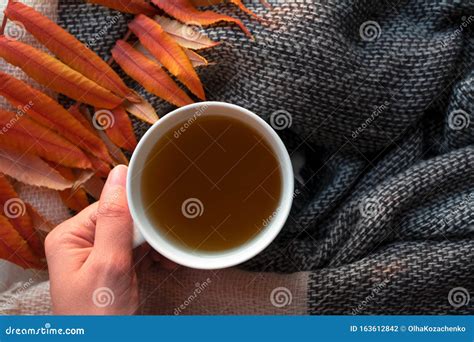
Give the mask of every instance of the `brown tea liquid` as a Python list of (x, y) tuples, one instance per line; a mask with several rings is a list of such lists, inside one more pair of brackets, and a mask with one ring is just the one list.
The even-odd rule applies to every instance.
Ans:
[(141, 188), (147, 214), (156, 227), (163, 231), (167, 238), (192, 250), (214, 252), (231, 249), (242, 245), (265, 228), (277, 211), (282, 189), (282, 176), (278, 161), (268, 144), (256, 130), (236, 119), (217, 116), (203, 116), (190, 123), (177, 125), (159, 140), (148, 157), (143, 174)]

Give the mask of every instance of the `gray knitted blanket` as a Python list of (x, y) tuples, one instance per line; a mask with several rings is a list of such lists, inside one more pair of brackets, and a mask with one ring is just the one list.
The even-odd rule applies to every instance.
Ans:
[[(200, 71), (209, 99), (235, 103), (258, 113), (278, 130), (292, 156), (306, 161), (296, 180), (297, 188), (291, 215), (278, 239), (265, 251), (243, 266), (247, 270), (284, 273), (311, 271), (308, 296), (311, 314), (473, 314), (474, 278), (474, 109), (473, 101), (474, 2), (461, 0), (370, 0), (348, 1), (326, 0), (271, 0), (272, 9), (265, 9), (258, 0), (248, 0), (247, 6), (269, 21), (263, 24), (248, 18), (231, 5), (218, 6), (216, 10), (240, 17), (255, 35), (255, 41), (251, 41), (236, 28), (223, 24), (206, 31), (225, 43), (205, 53), (207, 58), (217, 63)], [(105, 58), (116, 40), (126, 32), (129, 16), (78, 1), (62, 0), (59, 9), (60, 23)], [(161, 117), (174, 108), (147, 95)], [(140, 134), (147, 128), (136, 121), (136, 131)]]

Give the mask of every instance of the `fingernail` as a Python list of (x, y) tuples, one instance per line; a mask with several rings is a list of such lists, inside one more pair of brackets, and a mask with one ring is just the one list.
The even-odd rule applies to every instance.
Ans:
[(124, 165), (117, 165), (110, 173), (107, 182), (111, 185), (118, 185), (125, 186), (126, 182), (127, 170), (128, 170), (126, 166)]

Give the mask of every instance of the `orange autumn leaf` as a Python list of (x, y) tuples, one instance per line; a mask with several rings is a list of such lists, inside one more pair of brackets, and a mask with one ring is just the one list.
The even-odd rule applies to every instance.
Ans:
[(0, 213), (9, 218), (13, 226), (19, 233), (24, 240), (26, 240), (29, 245), (36, 255), (44, 256), (44, 251), (43, 246), (34, 228), (32, 220), (27, 210), (26, 204), (20, 198), (6, 177), (2, 174), (0, 174), (0, 207), (4, 210)]
[(45, 94), (33, 88), (24, 82), (0, 71), (0, 95), (5, 97), (13, 106), (20, 108), (20, 111), (25, 113), (43, 125), (55, 131), (66, 138), (71, 142), (100, 158), (108, 162), (112, 161), (103, 142), (86, 128), (66, 110), (55, 101)]
[(192, 4), (195, 6), (200, 7), (213, 6), (224, 2), (226, 0), (191, 0)]
[[(89, 201), (88, 200), (87, 195), (83, 188), (80, 187), (78, 188), (67, 189), (59, 192), (59, 194), (64, 204), (69, 208), (78, 212), (80, 211), (89, 205)], [(76, 175), (74, 173), (72, 169), (60, 166), (56, 166), (55, 169), (65, 178), (72, 181), (76, 179)]]
[[(129, 162), (123, 155), (120, 150), (115, 145), (109, 146), (112, 144), (109, 140), (106, 135), (94, 128), (91, 122), (92, 118), (88, 113), (83, 111), (85, 108), (75, 105), (68, 109), (68, 111), (95, 135), (100, 138), (103, 142), (107, 149), (109, 154), (116, 160), (123, 163), (123, 159), (125, 159), (125, 164)], [(92, 164), (92, 169), (96, 171), (99, 175), (106, 178), (111, 169), (110, 164), (94, 156), (92, 156), (86, 152)], [(134, 135), (131, 139), (135, 139), (135, 146), (136, 144), (136, 139)], [(128, 125), (131, 125), (130, 121)], [(120, 107), (122, 110), (124, 109)]]
[(145, 100), (138, 104), (134, 103), (126, 102), (123, 106), (127, 112), (144, 121), (150, 124), (154, 124), (159, 118), (157, 114), (154, 109), (149, 102)]
[(199, 11), (190, 0), (152, 0), (152, 2), (166, 13), (187, 24), (193, 24), (210, 25), (222, 21), (234, 23), (240, 27), (242, 31), (246, 33), (249, 37), (253, 37), (250, 32), (240, 20), (208, 10), (204, 11)]
[[(186, 55), (189, 59), (193, 67), (195, 68), (203, 66), (207, 66), (215, 63), (209, 63), (204, 57), (200, 55), (196, 52), (190, 49), (183, 47), (182, 48)], [(141, 53), (147, 58), (158, 65), (159, 67), (163, 67), (163, 65), (158, 61), (156, 59), (153, 55), (140, 44), (138, 44), (135, 49), (136, 50)]]
[(76, 38), (54, 22), (41, 14), (32, 8), (19, 2), (9, 2), (7, 7), (5, 13), (9, 19), (19, 22), (40, 42), (45, 46), (66, 64), (86, 77), (112, 92), (133, 102), (139, 102), (140, 100), (136, 94), (130, 89), (125, 84), (112, 68), (94, 52), (84, 45)]
[(40, 261), (39, 257), (34, 253), (28, 244), (14, 228), (10, 221), (4, 216), (0, 214), (0, 258), (7, 260), (20, 266), (26, 269), (32, 268), (36, 268), (38, 269), (43, 267), (44, 263)]
[(20, 68), (27, 74), (41, 84), (46, 86), (75, 100), (95, 106), (109, 109), (117, 107), (123, 100), (111, 92), (92, 81), (48, 54), (24, 43), (17, 41), (11, 40), (4, 36), (0, 36), (0, 57), (4, 58), (7, 62)]
[(133, 21), (129, 23), (129, 27), (133, 33), (137, 36), (145, 48), (167, 69), (174, 75), (190, 90), (201, 99), (205, 99), (204, 90), (199, 78), (190, 61), (182, 49), (162, 28), (159, 24), (150, 18), (143, 15), (138, 15)]
[(110, 154), (114, 161), (114, 165), (120, 164), (127, 165), (128, 165), (129, 161), (122, 151), (121, 148), (114, 144), (112, 141), (105, 132), (101, 131), (99, 131), (99, 135), (106, 145)]
[(56, 190), (62, 190), (73, 187), (75, 183), (64, 178), (53, 168), (47, 163), (40, 158), (32, 154), (26, 153), (19, 153), (4, 146), (0, 151), (0, 172), (9, 176), (23, 183), (35, 186), (41, 186)]
[(259, 18), (256, 14), (245, 6), (242, 2), (242, 0), (230, 0), (230, 2), (234, 4), (236, 6), (242, 11), (246, 13), (251, 16), (256, 17), (254, 18)]
[(109, 8), (117, 10), (124, 13), (139, 14), (144, 14), (151, 15), (156, 12), (154, 8), (150, 4), (143, 0), (87, 0), (87, 2), (102, 5)]
[(104, 130), (114, 144), (129, 151), (133, 151), (136, 146), (137, 142), (133, 129), (133, 128), (127, 113), (122, 107), (118, 107), (112, 110), (100, 110), (96, 111), (93, 117), (94, 124)]
[(60, 197), (63, 202), (68, 208), (73, 210), (77, 212), (81, 211), (89, 205), (89, 202), (87, 197), (87, 193), (81, 188), (76, 189), (67, 189), (59, 192)]
[(0, 146), (8, 146), (19, 152), (28, 152), (33, 153), (42, 158), (71, 167), (82, 168), (90, 168), (91, 164), (89, 160), (86, 156), (80, 149), (70, 142), (49, 129), (37, 123), (28, 117), (23, 115), (6, 111), (0, 109), (0, 126), (4, 128), (0, 133)]
[(104, 187), (105, 183), (101, 178), (96, 175), (94, 175), (87, 181), (83, 184), (83, 186), (86, 192), (94, 198), (94, 199), (99, 200), (101, 194)]
[[(94, 128), (91, 122), (92, 120), (91, 116), (87, 112), (83, 106), (74, 105), (68, 109), (68, 112), (72, 114), (77, 120), (81, 122), (84, 127), (85, 127), (95, 135), (101, 139), (106, 147), (110, 153), (110, 149), (107, 142), (102, 139), (104, 136), (100, 134), (98, 130)], [(100, 175), (106, 178), (111, 169), (110, 164), (105, 162), (97, 157), (91, 155), (85, 151), (88, 157), (92, 164), (92, 169), (96, 171)]]
[[(93, 127), (91, 122), (92, 118), (82, 106), (75, 105), (68, 109), (69, 112), (88, 129), (102, 140), (109, 152), (112, 157), (117, 160), (117, 155), (116, 154), (122, 152), (114, 146), (110, 146), (109, 141), (105, 135), (101, 134), (102, 132)], [(86, 152), (92, 164), (92, 169), (96, 171), (100, 175), (106, 178), (111, 169), (110, 164), (105, 162), (97, 157), (93, 156)], [(124, 157), (127, 164), (128, 160)], [(114, 148), (112, 152), (110, 148)], [(122, 160), (119, 157), (118, 160)]]
[(92, 170), (93, 170), (99, 175), (103, 177), (107, 177), (107, 176), (111, 170), (111, 168), (110, 164), (104, 161), (103, 160), (91, 155), (88, 155), (90, 162), (91, 160), (92, 166)]
[(210, 64), (205, 58), (194, 51), (186, 48), (183, 49), (190, 60), (193, 66), (194, 67), (207, 66)]
[(149, 92), (177, 106), (183, 106), (193, 102), (190, 98), (157, 63), (151, 60), (124, 41), (120, 39), (112, 50), (112, 54), (115, 60), (128, 75), (137, 81)]
[(171, 37), (182, 47), (197, 50), (207, 48), (214, 47), (220, 44), (220, 42), (216, 42), (212, 40), (206, 35), (193, 28), (192, 26), (184, 24), (178, 21), (167, 18), (163, 16), (155, 16), (154, 18)]
[(67, 109), (67, 110), (70, 114), (86, 128), (96, 136), (96, 132), (92, 126), (89, 120), (84, 116), (81, 106), (77, 105), (74, 105)]
[[(88, 121), (90, 121), (94, 127), (95, 133), (101, 140), (106, 147), (108, 153), (112, 159), (112, 164), (120, 163), (123, 164), (128, 165), (128, 160), (123, 153), (121, 149), (112, 142), (104, 131), (105, 128), (102, 126), (113, 124), (115, 120), (111, 111), (107, 110), (101, 110), (101, 116), (98, 121), (92, 117), (88, 110), (84, 110), (83, 114), (84, 114)], [(103, 169), (100, 169), (101, 174)], [(104, 175), (107, 176), (107, 174)]]

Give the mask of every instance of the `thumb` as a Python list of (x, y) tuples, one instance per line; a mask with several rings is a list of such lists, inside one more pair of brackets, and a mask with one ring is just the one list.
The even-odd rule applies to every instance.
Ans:
[(127, 252), (131, 254), (133, 235), (133, 222), (129, 212), (126, 194), (126, 177), (128, 168), (123, 165), (119, 165), (111, 171), (105, 185), (99, 201), (99, 205), (97, 213), (97, 217), (94, 247), (95, 251), (102, 256), (114, 257), (119, 253)]

